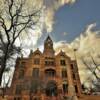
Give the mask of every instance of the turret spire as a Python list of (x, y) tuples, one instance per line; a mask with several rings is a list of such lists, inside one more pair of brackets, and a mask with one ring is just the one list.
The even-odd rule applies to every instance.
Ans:
[(51, 54), (55, 55), (54, 54), (53, 43), (53, 42), (50, 36), (48, 35), (45, 41), (44, 42), (44, 53)]

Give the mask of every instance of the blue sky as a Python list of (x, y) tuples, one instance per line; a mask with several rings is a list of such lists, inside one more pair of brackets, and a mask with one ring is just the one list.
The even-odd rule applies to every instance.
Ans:
[[(57, 0), (55, 0), (42, 0), (47, 2), (45, 3), (48, 5), (44, 5), (48, 8), (44, 10), (48, 11), (44, 15), (44, 19), (45, 21), (46, 18), (46, 23), (43, 23), (44, 27), (46, 27), (46, 28), (44, 28), (43, 32), (40, 32), (40, 37), (35, 33), (33, 34), (33, 32), (31, 36), (32, 40), (33, 44), (29, 43), (30, 41), (29, 39), (28, 43), (26, 39), (26, 43), (24, 41), (24, 44), (26, 44), (30, 46), (25, 46), (26, 50), (27, 48), (31, 48), (34, 52), (35, 49), (39, 47), (40, 50), (43, 51), (43, 46), (44, 40), (47, 36), (49, 34), (52, 38), (54, 42), (54, 48), (56, 52), (63, 50), (66, 54), (70, 54), (67, 56), (69, 56), (74, 59), (75, 58), (74, 56), (73, 49), (75, 45), (78, 45), (77, 55), (77, 59), (78, 65), (80, 72), (81, 80), (84, 81), (89, 75), (92, 79), (91, 75), (85, 67), (81, 60), (81, 57), (87, 57), (88, 55), (88, 54), (92, 53), (93, 56), (96, 57), (96, 55), (100, 54), (100, 38), (97, 38), (98, 35), (96, 34), (99, 33), (100, 35), (100, 32), (96, 32), (99, 31), (100, 31), (100, 0), (76, 0), (76, 2), (72, 4), (67, 3), (65, 2), (59, 5), (58, 6), (59, 9), (56, 10), (54, 9), (57, 4), (60, 4), (53, 2)], [(46, 32), (49, 24), (50, 26), (52, 24), (51, 22), (53, 21), (54, 23), (53, 28), (51, 32), (49, 33), (48, 33)], [(83, 35), (80, 36), (81, 33), (84, 33), (85, 31), (85, 36)], [(73, 40), (79, 37), (77, 40), (78, 40), (78, 42)], [(50, 20), (49, 21), (50, 17), (52, 19), (53, 16), (54, 20)], [(58, 0), (61, 1), (68, 1), (66, 0)], [(50, 2), (50, 4), (49, 6), (48, 1)], [(100, 62), (97, 58), (96, 60)], [(68, 0), (71, 1), (73, 0)], [(53, 7), (53, 12), (52, 10)], [(54, 12), (54, 16), (53, 14)], [(95, 22), (96, 24), (94, 24)], [(96, 27), (94, 26), (96, 25)], [(47, 27), (46, 26), (47, 24)], [(66, 33), (68, 34), (65, 34)], [(65, 42), (62, 42), (63, 41)], [(26, 56), (26, 53), (25, 54)], [(32, 36), (33, 35), (33, 37)]]
[[(40, 30), (40, 38), (37, 33), (32, 40), (36, 41), (32, 44), (35, 44), (35, 48), (39, 47), (39, 46), (43, 45), (44, 41), (48, 34), (51, 36), (54, 42), (66, 41), (67, 43), (71, 43), (78, 37), (80, 37), (81, 32), (82, 34), (87, 30), (86, 28), (90, 25), (96, 23), (96, 27), (93, 27), (92, 30), (96, 30), (94, 31), (100, 30), (100, 0), (77, 0), (73, 3), (72, 4), (66, 3), (67, 0), (60, 0), (66, 2), (60, 4), (54, 1), (57, 1), (55, 0), (42, 0), (46, 2), (46, 4), (44, 5), (46, 8), (46, 12), (44, 12), (44, 21), (46, 18), (46, 22), (43, 22), (43, 31)], [(49, 32), (47, 32), (48, 25), (51, 26), (52, 26), (52, 30)], [(55, 11), (55, 6), (57, 6), (58, 4), (58, 7)], [(54, 22), (53, 27), (52, 25), (52, 21)], [(75, 0), (68, 0), (70, 1), (74, 1)], [(53, 8), (53, 12), (52, 10)], [(49, 3), (51, 4), (48, 4)]]
[[(74, 39), (80, 35), (80, 33), (84, 31), (87, 25), (94, 23), (98, 24), (97, 25), (96, 28), (99, 29), (100, 29), (100, 0), (77, 0), (77, 2), (72, 5), (65, 5), (58, 9), (55, 14), (55, 20), (54, 18), (55, 23), (53, 27), (53, 31), (50, 33), (53, 38), (54, 36), (55, 41), (66, 40), (64, 41), (70, 42), (74, 40)], [(67, 34), (65, 35), (62, 33), (66, 32)]]
[[(38, 43), (37, 48), (39, 44), (41, 52), (43, 49), (42, 45), (43, 47), (44, 40), (47, 36), (47, 34), (51, 34), (50, 35), (55, 43), (54, 42), (55, 51), (58, 52), (61, 50), (62, 50), (67, 54), (69, 54), (71, 58), (74, 58), (73, 50), (72, 50), (77, 44), (77, 59), (78, 65), (80, 72), (81, 80), (83, 81), (88, 78), (86, 77), (89, 76), (92, 78), (94, 77), (91, 77), (91, 73), (88, 73), (88, 71), (85, 67), (81, 60), (81, 57), (89, 57), (87, 56), (91, 53), (93, 57), (96, 57), (96, 55), (100, 54), (100, 38), (98, 38), (99, 35), (96, 34), (100, 34), (100, 0), (76, 0), (76, 2), (75, 3), (70, 5), (71, 4), (66, 4), (62, 6), (60, 6), (58, 10), (54, 12), (54, 21), (53, 30), (49, 33), (44, 32), (41, 37), (38, 41)], [(100, 58), (99, 60), (96, 58), (97, 61), (100, 62)], [(84, 33), (86, 34), (84, 35), (80, 35)], [(76, 38), (78, 38), (77, 40), (76, 42)], [(67, 0), (62, 0), (65, 1)], [(52, 1), (54, 0), (50, 0)], [(66, 33), (68, 34), (65, 34)], [(63, 41), (65, 42), (62, 42)]]
[[(84, 80), (84, 76), (88, 76), (85, 69), (85, 71), (83, 71), (84, 64), (83, 66), (81, 61), (79, 61), (79, 57), (86, 55), (86, 57), (88, 53), (92, 53), (90, 52), (92, 49), (93, 53), (92, 52), (93, 56), (100, 54), (100, 38), (96, 38), (96, 31), (99, 30), (100, 32), (100, 4), (100, 0), (76, 0), (76, 2), (72, 4), (70, 4), (63, 1), (68, 1), (66, 0), (59, 0), (57, 1), (62, 1), (65, 3), (62, 3), (59, 5), (58, 6), (59, 9), (49, 12), (53, 6), (54, 9), (56, 5), (60, 3), (59, 2), (55, 4), (56, 3), (54, 2), (58, 0), (35, 0), (38, 2), (39, 1), (45, 1), (46, 3), (44, 6), (48, 8), (47, 11), (47, 13), (52, 13), (50, 14), (54, 13), (54, 15), (52, 15), (54, 19), (53, 21), (54, 21), (53, 29), (50, 33), (46, 33), (46, 31), (45, 31), (42, 33), (40, 28), (40, 31), (38, 30), (39, 35), (37, 34), (32, 31), (30, 33), (29, 40), (23, 40), (23, 48), (25, 52), (23, 53), (26, 57), (27, 56), (26, 54), (32, 49), (33, 51), (40, 46), (40, 48), (40, 49), (44, 49), (41, 46), (42, 45), (43, 46), (44, 40), (47, 36), (47, 34), (50, 34), (54, 41), (56, 46), (55, 51), (57, 51), (61, 49), (65, 51), (66, 55), (68, 52), (69, 54), (72, 58), (74, 58), (73, 49), (72, 51), (73, 45), (70, 44), (71, 48), (67, 47), (70, 46), (67, 44), (72, 42), (75, 44), (73, 41), (73, 40), (81, 36), (79, 35), (85, 31), (86, 31), (87, 26), (90, 25), (88, 28), (89, 30), (86, 32), (89, 33), (85, 38), (84, 36), (78, 41), (79, 43), (77, 55), (78, 59), (78, 65), (80, 70), (80, 74), (81, 78), (83, 75), (83, 79), (81, 80)], [(96, 29), (95, 34), (92, 34), (93, 30), (92, 32), (91, 29), (93, 29), (95, 25), (94, 23), (96, 23), (96, 26), (95, 31)], [(64, 44), (60, 41), (68, 41)], [(47, 14), (43, 14), (46, 15), (46, 16), (43, 17), (50, 17), (52, 16), (47, 16)], [(48, 22), (50, 25), (49, 21), (47, 19), (47, 25), (48, 27)], [(44, 27), (45, 25), (46, 23), (43, 23)], [(71, 1), (75, 1), (73, 0), (68, 0)], [(50, 1), (50, 5), (48, 4)], [(89, 27), (91, 26), (91, 28)], [(99, 31), (99, 35), (100, 33)], [(40, 38), (39, 36), (40, 34)], [(45, 21), (45, 18), (44, 19)]]

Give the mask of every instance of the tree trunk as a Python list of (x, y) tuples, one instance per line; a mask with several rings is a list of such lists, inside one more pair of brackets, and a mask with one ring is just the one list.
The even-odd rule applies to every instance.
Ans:
[(0, 87), (2, 83), (2, 78), (4, 71), (6, 67), (6, 60), (2, 60), (2, 62), (0, 70)]
[(9, 52), (9, 47), (10, 43), (8, 43), (6, 48), (5, 49), (4, 56), (1, 61), (1, 65), (0, 74), (0, 87), (2, 82), (2, 77), (6, 67), (7, 57), (9, 53), (8, 50)]

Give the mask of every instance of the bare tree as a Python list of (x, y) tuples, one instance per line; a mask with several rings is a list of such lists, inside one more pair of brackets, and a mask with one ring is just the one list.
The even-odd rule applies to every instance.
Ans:
[[(100, 62), (97, 62), (96, 59), (92, 55), (90, 55), (88, 60), (84, 58), (82, 58), (82, 62), (83, 62), (83, 64), (86, 66), (87, 69), (88, 69), (88, 71), (90, 71), (92, 74), (94, 76), (95, 80), (93, 79), (93, 77), (90, 79), (90, 76), (87, 79), (86, 81), (84, 81), (83, 85), (85, 82), (89, 80), (91, 80), (91, 82), (95, 88), (96, 90), (97, 88), (100, 89), (99, 81), (100, 82), (100, 74), (99, 73), (100, 73)], [(100, 59), (100, 57), (99, 56), (97, 56), (97, 59)], [(88, 61), (89, 60), (89, 61)]]
[(91, 62), (88, 63), (88, 61), (86, 61), (83, 57), (82, 60), (83, 63), (94, 76), (97, 80), (100, 80), (100, 76), (98, 76), (97, 70), (100, 74), (100, 67), (99, 69), (100, 65), (99, 63), (98, 65), (91, 54), (90, 56)]
[[(8, 62), (11, 57), (13, 57), (14, 54), (20, 52), (20, 47), (17, 47), (15, 43), (15, 42), (20, 35), (24, 33), (26, 33), (27, 30), (31, 28), (32, 29), (33, 29), (33, 25), (36, 25), (38, 22), (40, 17), (40, 13), (41, 11), (39, 7), (38, 10), (35, 6), (31, 11), (28, 11), (26, 8), (26, 3), (25, 1), (27, 0), (3, 0), (4, 4), (3, 7), (4, 5), (4, 10), (0, 11), (0, 84), (1, 86), (2, 78), (3, 74), (6, 68)], [(34, 3), (33, 1), (32, 3)]]

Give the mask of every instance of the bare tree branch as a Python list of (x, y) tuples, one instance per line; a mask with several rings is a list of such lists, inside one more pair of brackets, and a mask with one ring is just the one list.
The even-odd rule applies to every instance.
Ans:
[[(3, 11), (1, 15), (0, 13), (0, 53), (2, 50), (3, 54), (0, 57), (1, 68), (0, 73), (0, 85), (2, 81), (2, 76), (7, 65), (7, 63), (10, 59), (11, 57), (12, 59), (13, 55), (17, 53), (20, 52), (20, 47), (18, 47), (14, 44), (17, 39), (18, 38), (19, 38), (23, 31), (24, 32), (26, 30), (30, 29), (35, 25), (37, 24), (40, 18), (41, 8), (40, 9), (38, 8), (39, 9), (34, 9), (30, 12), (26, 10), (24, 10), (25, 6), (26, 6), (25, 3), (26, 0), (17, 0), (19, 1), (13, 0), (4, 0), (5, 4), (4, 2), (4, 13)], [(18, 52), (16, 52), (17, 50)]]
[(96, 69), (100, 72), (100, 69), (98, 68), (100, 64), (97, 64), (94, 59), (92, 55), (90, 55), (93, 63), (94, 64)]
[(100, 80), (100, 76), (99, 78), (96, 72), (95, 73), (96, 67), (95, 68), (95, 69), (90, 66), (92, 65), (88, 65), (86, 61), (85, 62), (84, 58), (81, 58), (83, 63), (89, 70), (95, 77), (97, 80)]

